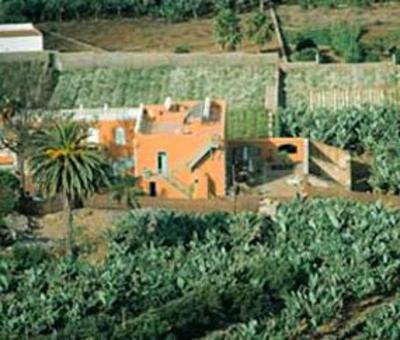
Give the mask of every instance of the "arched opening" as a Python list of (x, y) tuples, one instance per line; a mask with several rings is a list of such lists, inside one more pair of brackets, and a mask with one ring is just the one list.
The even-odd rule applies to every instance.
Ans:
[(290, 144), (284, 144), (278, 147), (278, 149), (279, 152), (286, 152), (288, 154), (296, 154), (298, 151), (298, 149), (296, 145)]

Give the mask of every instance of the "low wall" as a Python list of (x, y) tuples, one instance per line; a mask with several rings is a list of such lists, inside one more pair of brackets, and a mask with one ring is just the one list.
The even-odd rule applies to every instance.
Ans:
[(370, 204), (368, 203), (380, 202), (387, 207), (392, 208), (400, 208), (400, 196), (386, 195), (369, 193), (361, 192), (347, 191), (349, 190), (334, 188), (336, 189), (316, 187), (307, 186), (304, 191), (305, 196), (309, 198), (340, 198), (347, 199), (361, 203)]
[(213, 65), (217, 64), (222, 65), (261, 65), (278, 63), (278, 53), (260, 54), (236, 53), (224, 53), (220, 54), (198, 53), (183, 54), (163, 53), (128, 53), (124, 52), (106, 53), (80, 52), (78, 53), (57, 53), (59, 63), (64, 70), (81, 69), (87, 69), (100, 67), (119, 68), (148, 68), (160, 66), (180, 66), (178, 67), (197, 65)]
[[(259, 207), (259, 200), (258, 196), (244, 196), (242, 197), (237, 197), (236, 201), (232, 198), (206, 199), (198, 199), (194, 200), (186, 199), (172, 199), (145, 197), (139, 197), (137, 200), (138, 206), (141, 208), (168, 209), (194, 213), (202, 213), (222, 211), (225, 212), (231, 212), (250, 211), (257, 212)], [(129, 209), (126, 204), (117, 202), (109, 195), (97, 195), (85, 203), (86, 207), (97, 209)]]
[(333, 181), (339, 184), (348, 190), (351, 190), (352, 183), (351, 178), (352, 178), (351, 169), (351, 158), (350, 153), (341, 149), (318, 142), (310, 142), (309, 147), (310, 173)]

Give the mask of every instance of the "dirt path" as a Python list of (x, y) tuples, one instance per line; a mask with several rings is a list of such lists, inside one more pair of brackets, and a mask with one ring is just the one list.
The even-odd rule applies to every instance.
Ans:
[(379, 309), (399, 300), (400, 298), (400, 293), (389, 296), (375, 296), (356, 303), (354, 303), (347, 307), (341, 317), (329, 321), (320, 326), (317, 330), (312, 332), (307, 330), (307, 325), (304, 321), (299, 328), (299, 332), (292, 338), (321, 339), (346, 339), (350, 337), (353, 330), (354, 330), (372, 314)]
[(108, 52), (107, 50), (87, 43), (78, 40), (70, 37), (68, 37), (62, 34), (54, 32), (46, 27), (45, 25), (38, 25), (39, 29), (46, 34), (54, 37), (58, 39), (63, 40), (74, 45), (76, 45), (80, 48), (94, 52)]

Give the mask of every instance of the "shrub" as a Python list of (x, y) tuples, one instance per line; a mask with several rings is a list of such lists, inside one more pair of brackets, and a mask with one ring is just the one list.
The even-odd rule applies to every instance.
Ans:
[(17, 195), (11, 190), (3, 187), (0, 187), (0, 218), (5, 216), (13, 212), (17, 205), (18, 199)]
[(291, 56), (294, 61), (316, 61), (316, 54), (319, 52), (314, 48), (306, 48), (292, 54)]
[(180, 45), (176, 47), (174, 52), (178, 54), (183, 54), (190, 53), (192, 48), (190, 47), (192, 46), (185, 44), (181, 44), (183, 45)]
[(331, 47), (336, 53), (344, 58), (346, 62), (359, 62), (363, 61), (364, 57), (364, 50), (362, 44), (360, 43), (360, 39), (364, 31), (362, 27), (356, 24), (348, 25), (343, 23), (332, 26), (330, 34), (331, 42)]
[(13, 248), (13, 257), (17, 265), (17, 270), (23, 270), (32, 268), (42, 263), (50, 258), (48, 251), (44, 248), (40, 246), (26, 246), (20, 245)]
[(301, 38), (297, 43), (295, 49), (296, 51), (300, 51), (304, 49), (314, 48), (315, 49), (317, 48), (317, 44), (315, 43), (313, 39), (309, 38)]
[(0, 169), (0, 187), (7, 188), (11, 190), (16, 191), (20, 188), (20, 182), (18, 178), (13, 174), (9, 171)]

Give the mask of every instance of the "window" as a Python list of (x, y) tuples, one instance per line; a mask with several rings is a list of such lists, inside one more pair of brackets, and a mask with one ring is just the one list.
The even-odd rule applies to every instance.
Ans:
[(168, 170), (167, 161), (167, 156), (166, 152), (159, 152), (157, 156), (157, 165), (158, 173), (161, 174), (166, 174)]
[(126, 144), (125, 128), (119, 127), (115, 129), (115, 144), (117, 145), (121, 145), (121, 146)]
[(99, 130), (94, 128), (89, 128), (88, 132), (88, 136), (87, 141), (90, 143), (99, 143)]

